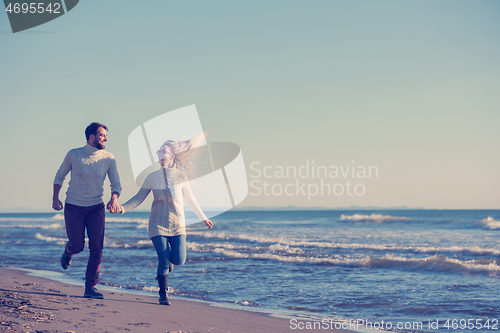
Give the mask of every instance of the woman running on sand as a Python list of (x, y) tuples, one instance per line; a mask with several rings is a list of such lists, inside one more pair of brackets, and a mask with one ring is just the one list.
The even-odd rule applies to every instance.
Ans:
[(153, 172), (147, 176), (143, 185), (136, 195), (121, 206), (121, 213), (128, 212), (140, 205), (152, 190), (154, 198), (149, 219), (149, 236), (154, 246), (158, 256), (157, 278), (159, 289), (159, 303), (163, 305), (171, 305), (167, 296), (168, 284), (168, 275), (173, 269), (174, 265), (181, 265), (185, 263), (186, 257), (186, 233), (183, 196), (198, 218), (202, 221), (211, 229), (213, 225), (212, 221), (205, 216), (191, 190), (188, 176), (193, 168), (193, 158), (196, 154), (197, 149), (193, 149), (198, 143), (202, 141), (207, 133), (204, 133), (194, 138), (186, 141), (176, 141), (170, 140), (165, 142), (156, 153), (159, 159), (161, 166), (160, 170)]

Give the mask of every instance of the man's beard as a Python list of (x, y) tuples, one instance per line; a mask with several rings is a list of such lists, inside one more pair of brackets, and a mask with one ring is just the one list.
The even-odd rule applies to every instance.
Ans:
[(99, 142), (95, 142), (95, 148), (96, 148), (100, 150), (104, 149), (105, 148), (104, 144), (102, 144)]

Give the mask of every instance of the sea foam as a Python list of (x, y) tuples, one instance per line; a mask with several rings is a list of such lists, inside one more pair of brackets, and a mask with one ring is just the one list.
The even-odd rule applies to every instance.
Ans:
[(500, 221), (498, 221), (492, 218), (492, 217), (488, 217), (486, 218), (481, 220), (480, 223), (490, 228), (491, 229), (500, 229)]
[(399, 221), (410, 220), (410, 218), (393, 216), (388, 215), (374, 214), (369, 215), (355, 214), (351, 216), (345, 215), (342, 214), (340, 218), (338, 219), (341, 221), (345, 221), (366, 222), (378, 222), (395, 221)]
[[(217, 244), (218, 247), (222, 246), (233, 249), (237, 248), (241, 249), (245, 247), (241, 245), (232, 245), (227, 242), (235, 241), (239, 241), (243, 240), (261, 244), (260, 246), (246, 246), (250, 249), (260, 249), (267, 243), (271, 250), (275, 250), (287, 248), (290, 253), (301, 251), (305, 248), (310, 247), (333, 249), (373, 250), (378, 251), (402, 251), (424, 253), (444, 252), (453, 253), (459, 253), (464, 252), (476, 254), (487, 254), (500, 255), (500, 247), (494, 248), (488, 248), (476, 246), (433, 246), (413, 245), (381, 244), (342, 243), (321, 241), (305, 241), (290, 237), (274, 237), (256, 236), (245, 234), (232, 235), (224, 232), (219, 233), (191, 232), (189, 236), (197, 236), (208, 239), (220, 239), (225, 241), (225, 245)], [(297, 250), (292, 247), (300, 248)]]
[(48, 242), (54, 242), (60, 245), (64, 245), (65, 244), (67, 239), (63, 238), (53, 237), (41, 235), (40, 233), (36, 233), (34, 237), (37, 239)]

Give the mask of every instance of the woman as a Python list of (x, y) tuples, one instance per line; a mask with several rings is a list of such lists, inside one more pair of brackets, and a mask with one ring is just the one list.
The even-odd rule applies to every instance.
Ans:
[(171, 305), (167, 295), (168, 285), (168, 273), (173, 270), (173, 265), (183, 265), (186, 259), (186, 232), (183, 202), (183, 196), (201, 221), (204, 221), (208, 228), (212, 228), (213, 224), (211, 220), (206, 217), (197, 202), (191, 190), (188, 175), (192, 168), (193, 153), (200, 148), (192, 149), (205, 137), (206, 133), (190, 140), (177, 142), (170, 140), (165, 142), (156, 153), (157, 153), (161, 166), (160, 170), (150, 173), (138, 193), (121, 207), (121, 214), (140, 206), (152, 190), (154, 198), (149, 219), (149, 236), (154, 246), (158, 256), (157, 278), (159, 289), (159, 303), (163, 305)]

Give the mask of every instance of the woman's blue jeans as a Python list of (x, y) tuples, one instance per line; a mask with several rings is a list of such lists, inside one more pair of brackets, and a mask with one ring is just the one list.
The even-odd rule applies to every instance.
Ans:
[(169, 271), (169, 263), (176, 265), (181, 265), (185, 263), (186, 259), (187, 252), (186, 245), (186, 235), (179, 235), (175, 236), (155, 236), (151, 238), (151, 242), (152, 241), (158, 256), (158, 262), (157, 275), (167, 275)]

